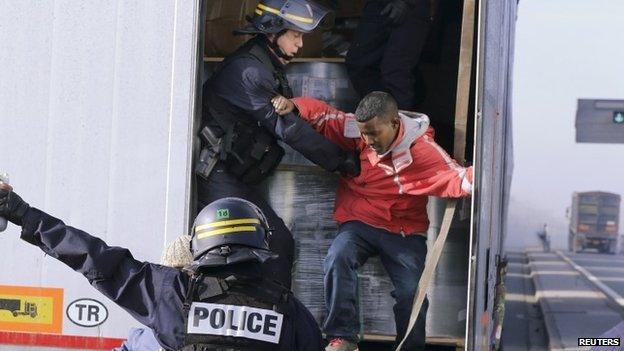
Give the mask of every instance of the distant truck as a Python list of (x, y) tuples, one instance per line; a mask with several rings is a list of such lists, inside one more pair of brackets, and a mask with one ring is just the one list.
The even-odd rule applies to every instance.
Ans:
[(594, 248), (603, 253), (615, 254), (618, 248), (617, 244), (619, 225), (620, 201), (620, 195), (606, 192), (594, 191), (596, 192), (576, 192), (573, 194), (572, 205), (569, 212), (570, 222), (568, 244), (569, 251), (575, 252), (579, 252), (585, 249)]

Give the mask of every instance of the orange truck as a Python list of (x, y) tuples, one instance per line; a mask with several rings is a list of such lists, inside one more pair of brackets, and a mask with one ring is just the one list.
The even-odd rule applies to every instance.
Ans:
[(574, 252), (579, 252), (586, 249), (594, 248), (603, 253), (615, 254), (617, 250), (620, 204), (620, 195), (601, 191), (595, 191), (591, 192), (575, 192), (573, 195), (571, 208), (569, 212), (570, 222), (568, 242), (568, 250)]

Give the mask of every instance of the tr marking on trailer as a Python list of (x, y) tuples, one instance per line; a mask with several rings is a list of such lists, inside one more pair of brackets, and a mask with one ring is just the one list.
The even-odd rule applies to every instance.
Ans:
[(71, 302), (67, 307), (66, 314), (70, 321), (79, 326), (86, 327), (94, 327), (102, 324), (108, 319), (108, 311), (104, 304), (96, 300), (88, 298), (83, 298)]

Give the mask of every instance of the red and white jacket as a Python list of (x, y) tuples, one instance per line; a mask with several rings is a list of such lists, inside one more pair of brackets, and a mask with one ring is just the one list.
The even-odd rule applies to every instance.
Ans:
[(354, 115), (342, 112), (321, 101), (310, 98), (303, 97), (293, 99), (301, 117), (327, 138), (347, 150), (360, 150), (361, 174), (355, 178), (341, 178), (335, 204), (334, 217), (339, 223), (355, 220), (402, 235), (426, 234), (429, 224), (426, 208), (429, 195), (443, 197), (462, 197), (470, 195), (472, 189), (473, 167), (465, 168), (457, 164), (433, 139), (433, 130), (426, 115), (412, 112), (400, 111), (399, 115), (401, 122), (397, 138), (387, 153), (381, 157), (371, 148), (366, 145), (360, 135)]

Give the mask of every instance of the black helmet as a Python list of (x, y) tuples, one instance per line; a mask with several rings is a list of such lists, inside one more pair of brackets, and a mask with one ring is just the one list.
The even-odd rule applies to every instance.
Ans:
[(193, 227), (191, 246), (191, 250), (195, 261), (190, 266), (197, 268), (211, 266), (219, 266), (253, 260), (262, 261), (275, 256), (269, 250), (268, 239), (271, 234), (271, 230), (263, 213), (256, 205), (244, 199), (232, 197), (228, 197), (214, 201), (202, 209), (196, 218)]
[(254, 16), (246, 19), (251, 23), (244, 28), (234, 31), (235, 34), (271, 34), (280, 32), (289, 29), (306, 33), (311, 32), (320, 25), (323, 28), (328, 28), (333, 24), (334, 16), (333, 12), (321, 5), (311, 0), (261, 0), (256, 7)]

